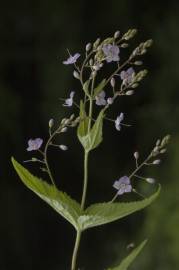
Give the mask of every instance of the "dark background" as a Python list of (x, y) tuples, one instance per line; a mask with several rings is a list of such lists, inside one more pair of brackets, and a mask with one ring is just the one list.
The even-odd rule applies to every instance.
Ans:
[[(143, 239), (148, 238), (149, 242), (143, 253), (139, 256), (131, 269), (144, 270), (177, 270), (179, 266), (179, 235), (178, 231), (179, 221), (178, 207), (179, 199), (178, 165), (179, 159), (179, 130), (178, 126), (179, 110), (179, 1), (131, 1), (127, 0), (95, 1), (37, 0), (33, 1), (18, 1), (1, 1), (0, 16), (0, 143), (0, 210), (1, 214), (0, 227), (0, 270), (16, 269), (21, 270), (53, 269), (69, 269), (75, 234), (74, 229), (21, 183), (12, 167), (10, 160), (12, 154), (19, 162), (28, 159), (32, 156), (26, 152), (27, 140), (32, 137), (47, 137), (48, 121), (51, 117), (57, 120), (72, 113), (72, 109), (62, 107), (59, 98), (67, 96), (71, 90), (79, 91), (79, 86), (72, 76), (72, 67), (66, 67), (61, 63), (67, 56), (66, 48), (70, 49), (72, 53), (81, 52), (87, 42), (92, 41), (99, 37), (108, 37), (118, 29), (124, 32), (131, 28), (139, 28), (138, 42), (152, 37), (155, 43), (145, 58), (145, 65), (150, 71), (148, 76), (142, 83), (134, 96), (123, 99), (117, 103), (111, 116), (115, 117), (121, 111), (126, 113), (126, 122), (132, 123), (132, 128), (123, 128), (119, 134), (110, 123), (105, 124), (103, 145), (92, 154), (90, 162), (90, 183), (88, 193), (88, 203), (107, 200), (113, 196), (112, 184), (115, 179), (130, 172), (134, 165), (132, 154), (137, 148), (143, 157), (148, 153), (158, 138), (170, 133), (172, 138), (168, 153), (159, 167), (145, 172), (156, 179), (164, 186), (161, 195), (157, 202), (146, 210), (109, 225), (86, 232), (83, 237), (80, 249), (79, 262), (80, 269), (92, 270), (101, 270), (117, 262), (127, 254), (126, 247), (130, 242), (140, 243)], [(75, 136), (75, 131), (71, 130), (61, 138), (60, 142), (69, 145), (69, 151), (52, 151), (49, 158), (59, 186), (78, 200), (82, 185), (82, 156), (81, 147)], [(35, 165), (27, 165), (34, 173), (43, 176)]]

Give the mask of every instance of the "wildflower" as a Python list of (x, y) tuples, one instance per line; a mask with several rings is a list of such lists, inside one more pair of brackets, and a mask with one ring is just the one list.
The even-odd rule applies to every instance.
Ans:
[(124, 176), (122, 177), (118, 180), (114, 182), (113, 187), (118, 190), (117, 194), (120, 195), (125, 194), (123, 193), (128, 193), (132, 191), (132, 188), (129, 177), (128, 176)]
[(32, 139), (28, 140), (28, 146), (27, 151), (31, 151), (40, 149), (41, 146), (43, 142), (44, 141), (40, 138), (35, 138), (37, 139)]
[(135, 72), (133, 68), (131, 67), (130, 69), (129, 67), (126, 71), (122, 71), (120, 74), (121, 79), (122, 79), (124, 84), (127, 85), (128, 85), (132, 82), (133, 76), (134, 74), (135, 76)]
[(96, 105), (101, 106), (105, 106), (107, 102), (106, 103), (105, 96), (106, 95), (104, 91), (102, 91), (95, 97), (96, 101)]
[(62, 105), (64, 106), (71, 107), (73, 104), (73, 98), (75, 93), (73, 90), (70, 94), (70, 98), (68, 98), (66, 99), (64, 104)]
[(121, 122), (122, 122), (124, 118), (124, 114), (123, 113), (119, 113), (121, 114), (116, 118), (115, 122), (115, 126), (118, 131), (122, 130), (121, 129)]
[(65, 145), (59, 145), (59, 148), (64, 151), (68, 150), (68, 147)]
[(106, 57), (106, 62), (111, 63), (109, 62), (115, 61), (119, 61), (120, 59), (119, 55), (120, 51), (119, 47), (115, 45), (108, 44), (104, 44), (106, 45), (103, 45), (102, 50), (104, 54)]
[(107, 102), (110, 106), (114, 101), (115, 100), (111, 97), (110, 96), (107, 100)]
[(77, 59), (81, 56), (79, 55), (81, 54), (78, 53), (74, 54), (74, 56), (70, 55), (68, 59), (64, 61), (63, 60), (63, 64), (68, 65), (76, 63)]

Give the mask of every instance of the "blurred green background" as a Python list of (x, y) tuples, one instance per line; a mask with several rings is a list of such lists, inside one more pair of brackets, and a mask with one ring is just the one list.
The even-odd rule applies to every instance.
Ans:
[[(159, 200), (146, 210), (109, 225), (86, 232), (82, 240), (79, 258), (80, 269), (91, 270), (102, 270), (118, 261), (127, 254), (126, 246), (132, 242), (137, 244), (145, 238), (149, 239), (148, 245), (130, 270), (179, 270), (179, 215), (178, 211), (179, 201), (178, 163), (179, 159), (179, 88), (179, 1), (145, 1), (113, 0), (109, 1), (51, 1), (39, 0), (33, 1), (1, 1), (0, 18), (0, 124), (1, 129), (0, 152), (0, 177), (1, 181), (0, 196), (0, 270), (20, 269), (68, 270), (75, 234), (71, 226), (60, 217), (21, 183), (11, 165), (10, 156), (14, 155), (19, 162), (28, 159), (32, 156), (26, 152), (27, 140), (32, 137), (47, 137), (48, 122), (49, 118), (59, 119), (72, 112), (61, 106), (60, 97), (66, 97), (71, 90), (79, 91), (79, 85), (72, 76), (72, 67), (66, 67), (61, 63), (67, 56), (66, 47), (73, 53), (82, 51), (85, 44), (99, 37), (108, 37), (117, 30), (124, 32), (130, 28), (139, 28), (139, 34), (136, 40), (141, 41), (150, 38), (154, 38), (154, 46), (144, 58), (145, 65), (150, 71), (148, 76), (142, 83), (134, 96), (120, 100), (115, 106), (111, 116), (115, 117), (122, 110), (126, 115), (126, 122), (132, 123), (132, 128), (123, 128), (119, 134), (109, 122), (105, 125), (103, 145), (91, 155), (90, 172), (90, 182), (88, 194), (88, 203), (110, 199), (113, 194), (112, 184), (115, 179), (130, 172), (134, 165), (132, 153), (137, 150), (144, 156), (148, 153), (158, 138), (170, 133), (172, 138), (168, 153), (159, 167), (145, 172), (147, 175), (155, 178), (162, 183), (163, 188)], [(82, 157), (81, 146), (77, 141), (73, 130), (63, 136), (60, 142), (69, 145), (69, 152), (51, 151), (50, 160), (59, 186), (77, 199), (82, 189)], [(35, 165), (27, 165), (34, 173), (43, 176)]]

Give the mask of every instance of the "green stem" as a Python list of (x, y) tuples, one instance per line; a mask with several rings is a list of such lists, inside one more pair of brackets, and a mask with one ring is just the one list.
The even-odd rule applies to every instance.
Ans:
[(76, 266), (77, 258), (78, 251), (81, 238), (81, 231), (77, 231), (75, 243), (72, 257), (71, 270), (76, 270)]
[(83, 190), (81, 204), (81, 209), (84, 209), (85, 205), (86, 195), (87, 191), (88, 177), (88, 160), (89, 152), (85, 151), (84, 160), (84, 179)]

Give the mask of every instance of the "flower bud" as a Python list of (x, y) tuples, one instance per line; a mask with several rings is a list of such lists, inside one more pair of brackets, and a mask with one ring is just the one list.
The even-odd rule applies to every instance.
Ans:
[(163, 149), (159, 152), (162, 154), (166, 152), (168, 150), (164, 149)]
[(159, 159), (155, 160), (152, 162), (152, 164), (157, 165), (159, 165), (161, 162), (161, 160)]
[(100, 42), (100, 38), (99, 38), (94, 42), (93, 46), (95, 50), (98, 46)]
[(68, 147), (65, 145), (59, 145), (59, 148), (64, 151), (68, 150)]
[(78, 72), (74, 70), (73, 75), (76, 79), (79, 79), (80, 77)]
[(49, 122), (49, 128), (52, 128), (54, 124), (54, 119), (50, 119)]
[(127, 48), (129, 45), (130, 44), (124, 43), (119, 46), (122, 48)]
[(91, 46), (91, 43), (88, 43), (86, 46), (86, 52), (88, 52), (91, 48), (92, 44)]
[(135, 151), (137, 152), (134, 152), (134, 158), (137, 160), (139, 157), (139, 152)]
[(93, 66), (93, 59), (90, 59), (89, 62), (90, 66)]
[(134, 91), (132, 90), (130, 90), (126, 92), (126, 96), (127, 94), (129, 96), (134, 94)]
[(120, 31), (116, 31), (114, 35), (114, 38), (117, 39), (120, 35)]
[(66, 132), (67, 131), (67, 127), (63, 127), (61, 130), (61, 132)]
[(141, 61), (135, 61), (134, 64), (138, 66), (142, 65), (144, 63)]
[(31, 161), (34, 162), (38, 161), (37, 160), (37, 158), (33, 157), (32, 157)]
[(115, 79), (113, 77), (110, 81), (111, 86), (114, 88), (115, 86)]
[(150, 184), (154, 184), (155, 183), (155, 179), (153, 178), (146, 178), (145, 180)]

